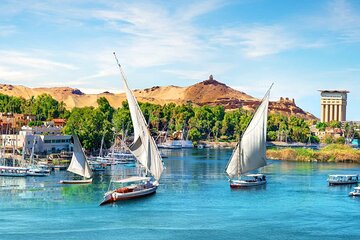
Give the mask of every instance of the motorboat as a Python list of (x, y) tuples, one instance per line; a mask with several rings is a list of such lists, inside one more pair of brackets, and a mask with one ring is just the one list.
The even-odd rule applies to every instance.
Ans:
[(28, 170), (27, 168), (19, 167), (4, 166), (0, 166), (0, 176), (13, 177), (26, 177), (27, 175)]
[(92, 178), (88, 179), (79, 179), (65, 180), (61, 180), (60, 183), (63, 184), (88, 184), (92, 183)]
[(182, 149), (182, 145), (181, 142), (178, 142), (173, 140), (171, 141), (167, 141), (163, 143), (157, 145), (158, 148), (167, 149)]
[(48, 167), (46, 166), (41, 165), (37, 166), (36, 165), (34, 166), (30, 166), (28, 169), (27, 176), (46, 176), (50, 175), (50, 171)]
[(356, 184), (357, 182), (358, 184), (359, 176), (358, 174), (350, 174), (342, 175), (336, 174), (338, 175), (329, 175), (327, 180), (330, 186), (335, 185)]
[(92, 171), (96, 172), (97, 170), (97, 172), (100, 171), (105, 171), (106, 169), (107, 164), (98, 162), (96, 161), (89, 161), (89, 165)]
[(354, 187), (354, 190), (349, 193), (349, 196), (360, 196), (360, 187)]

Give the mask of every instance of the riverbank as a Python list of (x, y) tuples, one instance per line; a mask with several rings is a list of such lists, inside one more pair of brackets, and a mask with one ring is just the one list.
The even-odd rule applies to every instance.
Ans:
[(271, 149), (267, 150), (267, 159), (274, 159), (292, 161), (315, 162), (351, 162), (360, 163), (360, 150), (358, 150), (346, 145), (334, 144), (325, 147), (319, 150), (315, 150), (306, 148), (293, 148), (275, 149)]

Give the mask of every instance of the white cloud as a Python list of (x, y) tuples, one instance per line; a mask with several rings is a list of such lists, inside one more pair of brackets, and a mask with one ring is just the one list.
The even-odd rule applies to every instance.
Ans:
[(22, 68), (23, 67), (28, 67), (40, 69), (48, 69), (61, 68), (70, 70), (74, 70), (78, 68), (70, 64), (67, 64), (47, 59), (40, 56), (33, 56), (33, 52), (31, 53), (25, 53), (21, 52), (4, 50), (0, 50), (0, 64), (14, 66), (14, 65)]
[(308, 42), (304, 40), (293, 31), (282, 25), (254, 25), (252, 26), (239, 26), (241, 27), (223, 29), (219, 34), (212, 39), (213, 43), (238, 49), (248, 58), (256, 58), (276, 54), (294, 49), (315, 48), (324, 46), (319, 42)]
[(337, 43), (341, 42), (352, 43), (360, 41), (360, 16), (359, 9), (356, 9), (354, 5), (352, 5), (350, 1), (344, 0), (332, 0), (322, 9), (322, 13), (318, 15), (314, 16), (309, 16), (308, 23), (315, 30), (319, 32), (328, 33), (334, 34), (334, 36), (327, 36), (327, 39), (331, 45), (331, 43)]
[(0, 26), (0, 37), (4, 37), (14, 34), (16, 31), (16, 27), (12, 25), (2, 25), (4, 26)]
[[(30, 83), (41, 79), (38, 79), (42, 76), (51, 75), (52, 71), (75, 70), (78, 69), (73, 65), (52, 60), (47, 57), (49, 56), (44, 56), (39, 53), (43, 51), (35, 51), (23, 52), (4, 50), (0, 50), (0, 80), (7, 82), (13, 82), (17, 83), (22, 81), (23, 82)], [(46, 52), (42, 54), (47, 55)]]
[(163, 7), (156, 5), (145, 4), (145, 5), (128, 6), (128, 8), (120, 8), (109, 11), (96, 11), (94, 16), (107, 22), (109, 27), (128, 35), (118, 45), (118, 51), (126, 60), (127, 64), (136, 67), (148, 67), (160, 65), (169, 64), (176, 62), (185, 62), (197, 60), (204, 54), (203, 51), (205, 44), (199, 38), (200, 31), (193, 27), (190, 21), (182, 21), (179, 15)]

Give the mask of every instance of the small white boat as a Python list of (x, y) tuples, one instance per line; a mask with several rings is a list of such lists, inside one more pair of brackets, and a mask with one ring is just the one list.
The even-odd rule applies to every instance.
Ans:
[(354, 190), (348, 194), (350, 195), (348, 196), (360, 196), (360, 187), (354, 187)]
[(182, 146), (180, 142), (176, 142), (175, 140), (171, 141), (167, 141), (163, 143), (157, 145), (158, 148), (167, 149), (182, 149)]
[[(50, 174), (50, 170), (44, 165), (36, 165), (34, 159), (34, 151), (36, 142), (38, 137), (35, 134), (33, 141), (32, 149), (29, 162), (30, 162), (30, 165), (28, 167), (27, 176), (35, 176), (40, 177), (47, 176)], [(25, 151), (23, 151), (23, 155), (22, 159), (25, 160)]]
[(91, 178), (89, 179), (81, 179), (65, 180), (61, 180), (60, 183), (63, 184), (88, 184), (92, 183), (92, 179)]
[(28, 170), (27, 168), (17, 167), (4, 166), (0, 166), (0, 176), (13, 177), (26, 177), (27, 175)]
[(42, 166), (32, 166), (28, 168), (27, 176), (46, 176), (50, 175), (50, 170)]
[(233, 188), (240, 188), (257, 186), (266, 184), (266, 176), (262, 174), (249, 174), (247, 175), (242, 175), (240, 179), (230, 180), (230, 187)]
[(67, 171), (71, 172), (83, 177), (83, 179), (79, 179), (65, 180), (60, 181), (61, 184), (87, 184), (92, 183), (92, 171), (89, 165), (85, 155), (82, 149), (80, 141), (77, 135), (73, 134), (74, 144), (74, 149), (72, 159)]
[[(114, 190), (107, 192), (104, 196), (104, 200), (99, 205), (104, 205), (110, 203), (118, 201), (127, 200), (146, 196), (156, 193), (157, 186), (153, 185), (150, 181), (150, 177), (140, 177), (134, 176), (116, 181), (112, 181), (112, 185), (119, 184), (120, 186)], [(111, 185), (110, 188), (114, 188)]]
[(329, 175), (327, 180), (330, 186), (335, 185), (356, 184), (357, 182), (358, 184), (359, 176), (358, 174), (339, 175), (339, 174), (337, 175)]
[(106, 169), (107, 164), (95, 161), (89, 161), (89, 163), (91, 170), (95, 172), (96, 171), (105, 171)]

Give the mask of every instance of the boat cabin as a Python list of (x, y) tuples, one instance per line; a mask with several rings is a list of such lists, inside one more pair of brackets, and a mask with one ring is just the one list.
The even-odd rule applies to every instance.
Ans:
[(360, 187), (355, 187), (354, 190), (354, 192), (360, 195)]
[(266, 176), (263, 174), (246, 174), (248, 175), (243, 175), (242, 174), (241, 179), (248, 181), (252, 181), (257, 182), (266, 181)]
[(26, 176), (28, 169), (26, 168), (16, 167), (0, 166), (0, 175), (4, 176), (5, 175), (24, 176), (22, 175)]
[(358, 182), (359, 176), (358, 174), (351, 174), (349, 175), (329, 175), (327, 180), (329, 183), (329, 185), (336, 185), (349, 184), (353, 184)]
[(350, 195), (348, 196), (360, 196), (360, 187), (354, 187), (354, 190), (348, 194)]
[(117, 180), (112, 181), (111, 184), (119, 186), (121, 188), (130, 188), (137, 187), (140, 185), (146, 186), (147, 185), (150, 183), (150, 177), (149, 177), (131, 176), (131, 177), (123, 179)]

